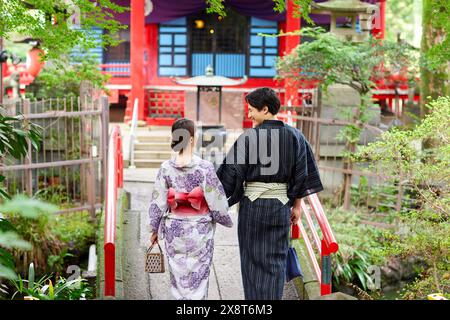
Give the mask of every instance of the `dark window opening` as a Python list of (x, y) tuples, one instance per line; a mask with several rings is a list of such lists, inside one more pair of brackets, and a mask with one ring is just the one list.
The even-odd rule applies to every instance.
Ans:
[(213, 14), (207, 14), (204, 12), (189, 17), (188, 22), (188, 26), (190, 49), (190, 74), (193, 76), (204, 75), (206, 67), (210, 64), (214, 69), (214, 74), (229, 77), (241, 77), (245, 74), (246, 66), (248, 27), (248, 18), (239, 14), (228, 8), (227, 16), (223, 17)]
[(129, 28), (127, 29), (119, 30), (113, 37), (122, 41), (116, 46), (112, 46), (104, 49), (103, 55), (104, 63), (122, 63), (126, 62), (129, 63), (130, 59), (130, 32)]
[(201, 13), (190, 17), (188, 21), (191, 35), (191, 44), (192, 52), (207, 53), (240, 53), (245, 54), (246, 50), (247, 37), (248, 19), (232, 10), (228, 10), (226, 17), (222, 17), (212, 14)]

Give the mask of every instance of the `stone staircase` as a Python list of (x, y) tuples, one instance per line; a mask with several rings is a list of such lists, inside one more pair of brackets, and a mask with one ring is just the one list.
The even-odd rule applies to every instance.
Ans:
[(135, 164), (136, 168), (159, 168), (163, 162), (171, 158), (174, 153), (170, 147), (171, 135), (170, 130), (157, 130), (153, 131), (149, 131), (145, 133), (138, 131), (137, 142), (135, 142), (134, 149)]
[[(137, 141), (134, 146), (134, 163), (137, 169), (138, 168), (156, 169), (160, 167), (163, 162), (169, 159), (175, 154), (170, 147), (171, 135), (170, 129), (152, 129), (150, 130), (138, 130), (137, 135)], [(227, 151), (231, 147), (235, 140), (241, 132), (229, 132), (225, 148)]]

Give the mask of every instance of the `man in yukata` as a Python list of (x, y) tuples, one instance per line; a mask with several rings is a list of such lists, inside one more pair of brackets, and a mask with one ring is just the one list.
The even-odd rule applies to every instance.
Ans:
[(245, 99), (249, 105), (249, 117), (254, 121), (254, 128), (247, 130), (237, 139), (217, 171), (218, 176), (222, 183), (230, 206), (239, 203), (238, 226), (238, 236), (240, 251), (241, 268), (245, 298), (252, 300), (277, 300), (282, 298), (285, 279), (286, 262), (289, 243), (289, 232), (292, 224), (296, 224), (300, 217), (300, 202), (303, 197), (323, 190), (317, 166), (310, 145), (301, 132), (277, 119), (277, 114), (280, 108), (280, 101), (274, 90), (267, 88), (258, 88), (247, 95)]

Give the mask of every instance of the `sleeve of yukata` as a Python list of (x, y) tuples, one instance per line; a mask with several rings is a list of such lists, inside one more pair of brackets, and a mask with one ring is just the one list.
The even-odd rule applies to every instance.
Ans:
[(296, 198), (302, 198), (307, 196), (321, 191), (324, 189), (321, 181), (318, 168), (310, 145), (308, 141), (302, 136), (298, 140), (298, 145), (296, 149), (295, 178), (295, 190)]
[(217, 170), (217, 175), (221, 182), (228, 198), (228, 204), (231, 206), (239, 202), (244, 195), (244, 185), (248, 163), (248, 142), (246, 139), (245, 135), (241, 135), (231, 148), (223, 162)]
[(203, 189), (205, 198), (208, 205), (213, 222), (221, 224), (227, 227), (231, 227), (233, 224), (229, 213), (228, 212), (228, 203), (226, 195), (222, 184), (218, 178), (213, 165), (211, 163), (206, 170), (206, 176), (204, 181), (204, 185)]
[(157, 174), (154, 186), (152, 193), (149, 211), (149, 215), (150, 221), (151, 232), (158, 232), (160, 223), (163, 215), (167, 210), (168, 208), (167, 200), (168, 188), (163, 174), (164, 170), (163, 168), (160, 168)]

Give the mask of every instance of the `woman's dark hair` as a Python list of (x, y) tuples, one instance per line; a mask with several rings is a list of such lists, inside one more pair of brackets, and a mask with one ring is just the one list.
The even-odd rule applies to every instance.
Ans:
[(185, 149), (189, 142), (190, 137), (195, 137), (195, 125), (193, 121), (185, 118), (181, 118), (174, 122), (172, 126), (172, 138), (171, 147), (174, 151), (178, 152), (182, 152), (183, 149)]
[(280, 108), (280, 101), (276, 93), (273, 89), (267, 87), (263, 87), (254, 90), (248, 94), (247, 94), (245, 98), (246, 102), (260, 111), (266, 106), (267, 106), (270, 113), (274, 115), (277, 114)]

